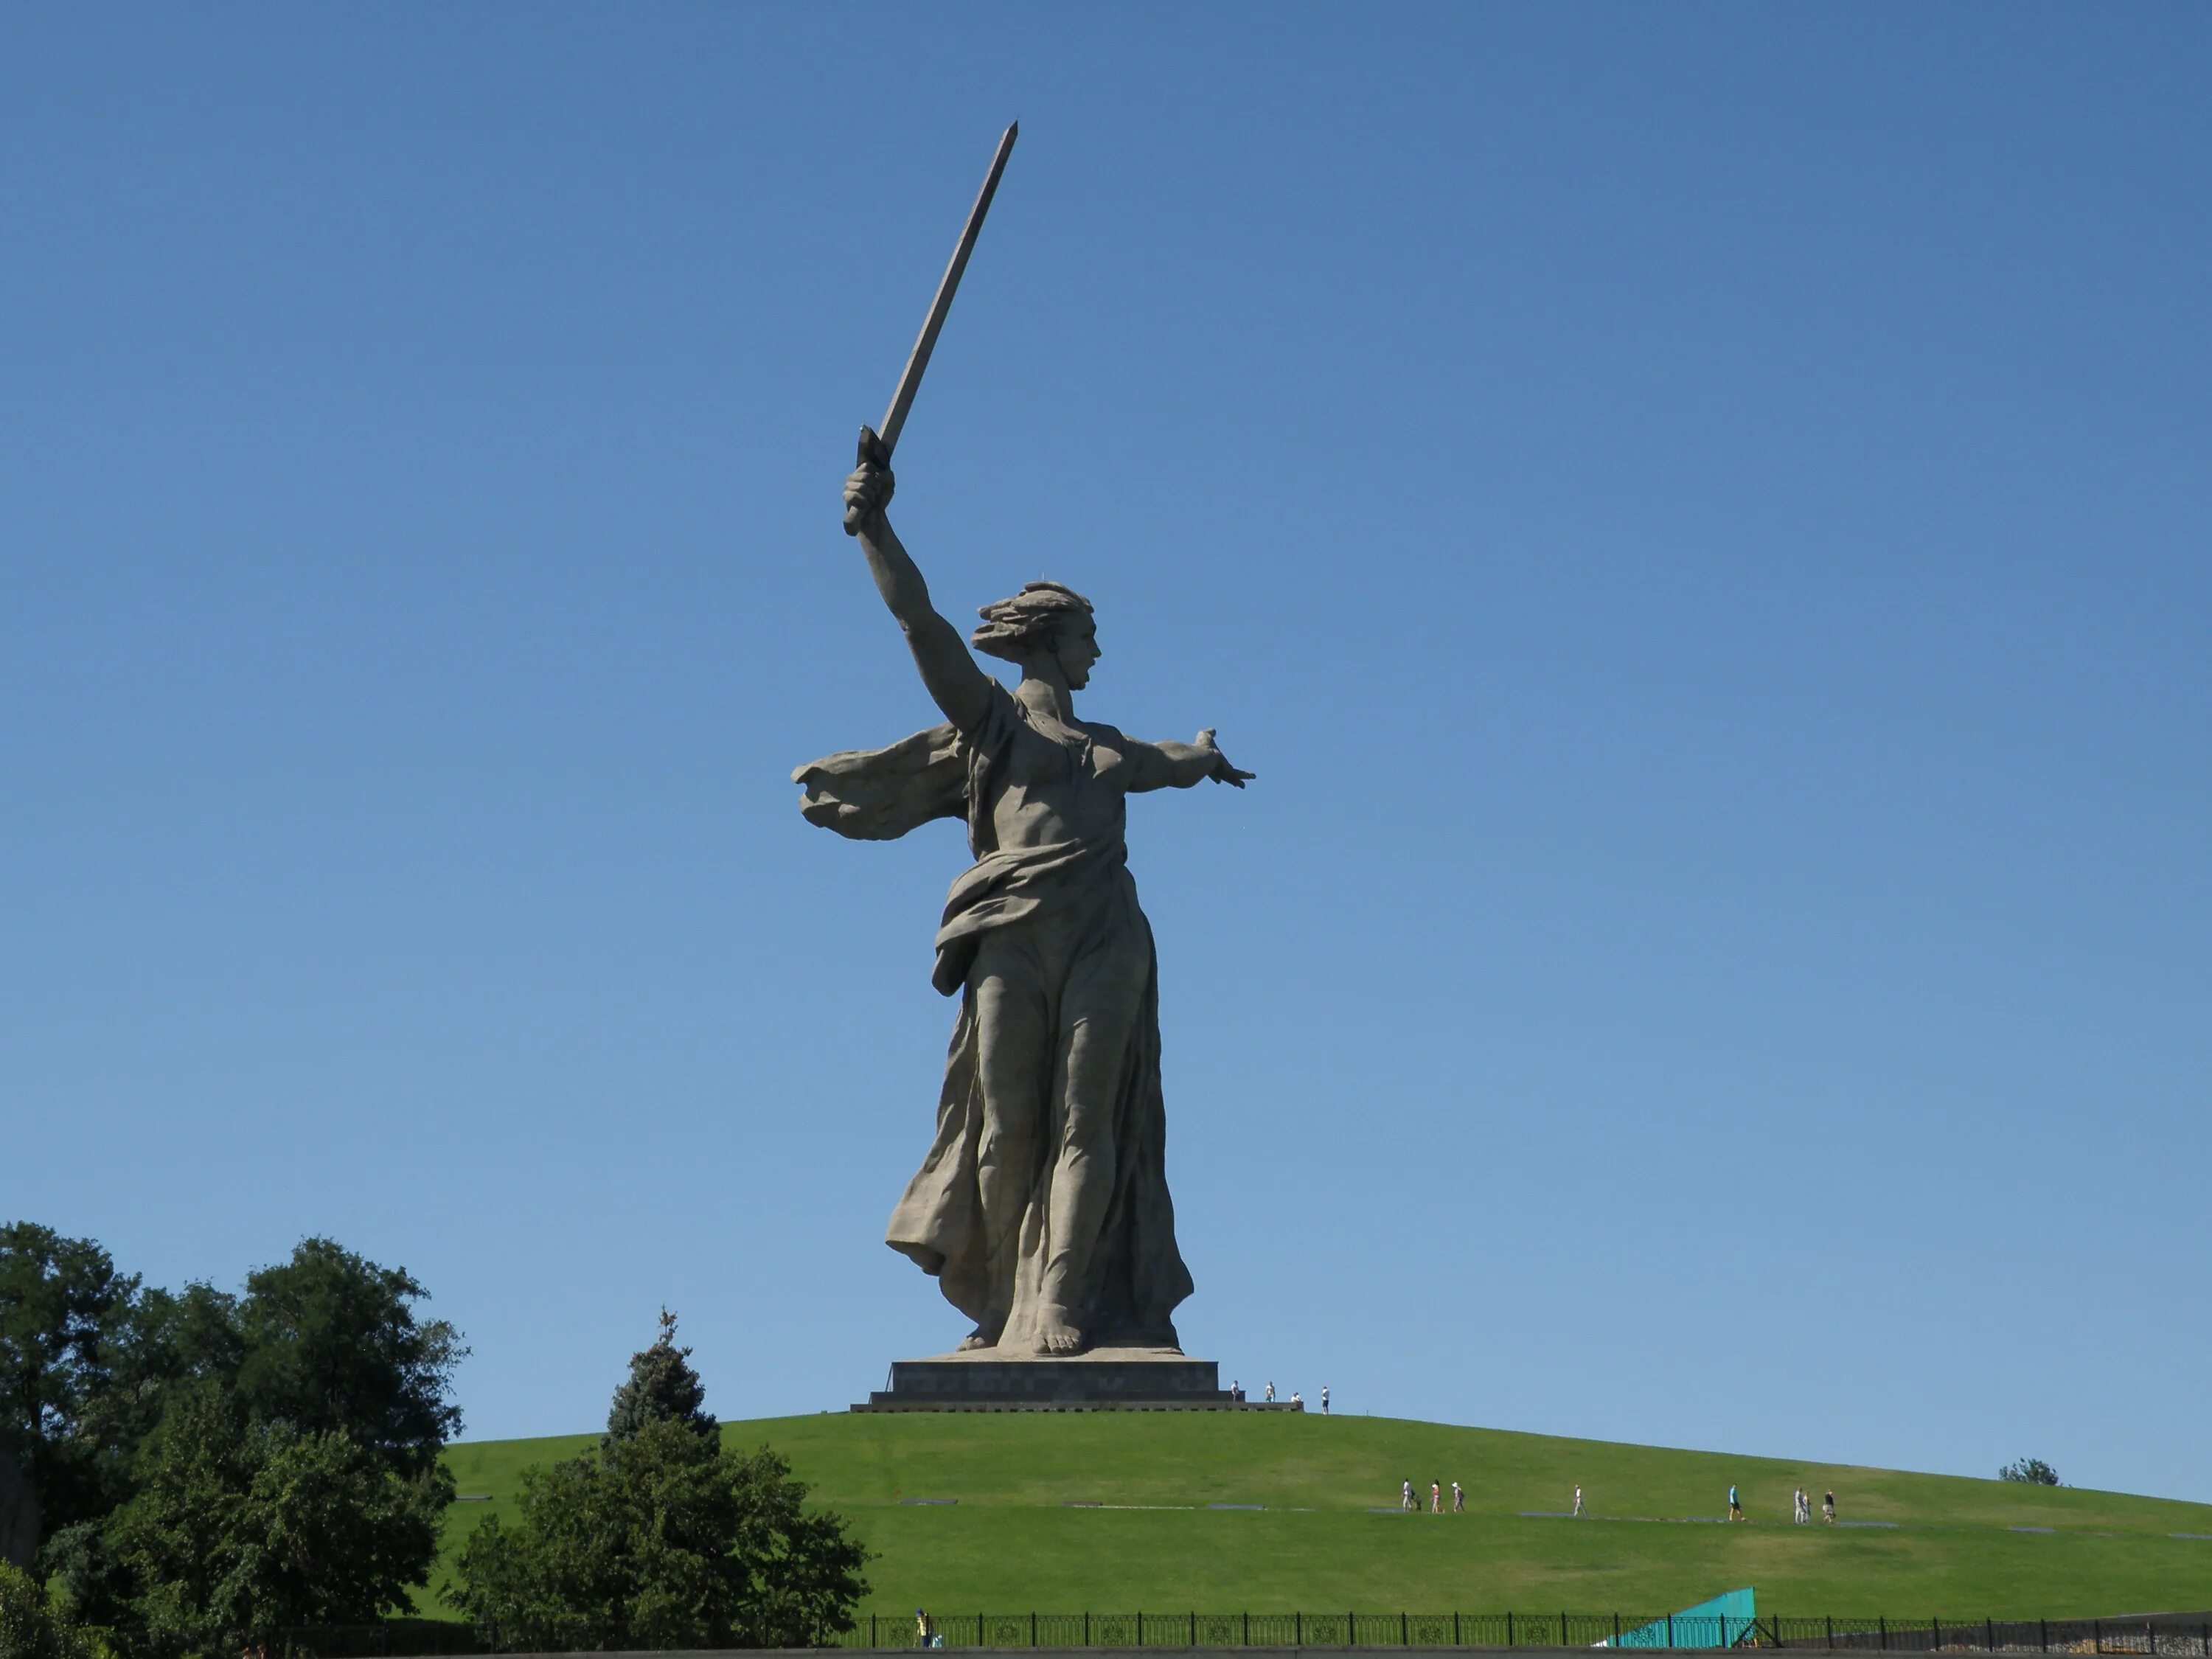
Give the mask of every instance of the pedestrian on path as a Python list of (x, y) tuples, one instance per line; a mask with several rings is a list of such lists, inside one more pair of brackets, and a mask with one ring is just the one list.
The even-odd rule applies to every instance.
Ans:
[(1738, 1489), (1732, 1482), (1728, 1490), (1728, 1518), (1731, 1522), (1744, 1519), (1740, 1502)]
[(1441, 1482), (1431, 1480), (1431, 1513), (1439, 1514), (1443, 1513)]
[(1321, 1390), (1320, 1399), (1322, 1415), (1328, 1415), (1329, 1407), (1329, 1388), (1325, 1384)]
[(1581, 1517), (1584, 1512), (1583, 1489), (1577, 1484), (1574, 1488), (1571, 1516)]
[(1826, 1492), (1823, 1503), (1824, 1523), (1832, 1525), (1836, 1523), (1836, 1510), (1834, 1492), (1830, 1489)]
[(1265, 1400), (1270, 1402), (1274, 1401), (1276, 1395), (1275, 1386), (1272, 1381), (1268, 1381), (1266, 1384), (1265, 1390)]
[(1407, 1511), (1417, 1511), (1418, 1507), (1412, 1481), (1408, 1479), (1401, 1483), (1401, 1509)]
[(1455, 1480), (1450, 1484), (1453, 1498), (1452, 1510), (1454, 1513), (1461, 1513), (1464, 1511), (1464, 1493), (1460, 1483)]

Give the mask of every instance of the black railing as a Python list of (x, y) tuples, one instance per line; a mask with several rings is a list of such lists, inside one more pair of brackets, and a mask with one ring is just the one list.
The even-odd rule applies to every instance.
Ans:
[[(2212, 1619), (2186, 1623), (2170, 1618), (2145, 1620), (1893, 1620), (1882, 1615), (1815, 1618), (1556, 1613), (948, 1613), (933, 1616), (933, 1632), (945, 1648), (1319, 1647), (1665, 1648), (1715, 1650), (1727, 1648), (1866, 1650), (1912, 1653), (1969, 1652), (2139, 1655), (2212, 1659)], [(838, 1644), (854, 1649), (920, 1645), (911, 1615), (864, 1615)]]
[[(1110, 1613), (938, 1613), (931, 1616), (936, 1644), (946, 1649), (1196, 1648), (1203, 1647), (1530, 1648), (1782, 1648), (1930, 1654), (1972, 1652), (2153, 1656), (2166, 1659), (2212, 1659), (2212, 1619), (2039, 1620), (1855, 1616), (1725, 1618), (1715, 1616), (1550, 1613), (1184, 1612)], [(659, 1648), (699, 1649), (698, 1641), (640, 1638), (635, 1632), (614, 1629), (557, 1640), (458, 1623), (412, 1620), (367, 1626), (299, 1628), (231, 1635), (211, 1651), (250, 1659), (386, 1659), (526, 1652), (608, 1652)], [(826, 1645), (855, 1649), (917, 1648), (922, 1644), (912, 1614), (864, 1614)], [(127, 1656), (133, 1647), (126, 1632), (112, 1645)]]
[(1887, 1650), (1913, 1653), (1984, 1652), (2188, 1656), (2212, 1659), (2212, 1620), (2184, 1621), (2170, 1618), (2127, 1620), (2009, 1620), (1929, 1618), (1902, 1620), (1877, 1616), (1871, 1618), (1778, 1618), (1760, 1620), (1763, 1646)]

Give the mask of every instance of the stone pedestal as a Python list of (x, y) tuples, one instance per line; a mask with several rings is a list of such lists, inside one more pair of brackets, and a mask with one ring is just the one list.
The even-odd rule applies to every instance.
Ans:
[(855, 1412), (930, 1411), (1247, 1409), (1219, 1386), (1217, 1361), (1190, 1358), (1173, 1350), (1105, 1348), (1068, 1357), (1018, 1356), (986, 1349), (893, 1363), (889, 1390), (875, 1392)]

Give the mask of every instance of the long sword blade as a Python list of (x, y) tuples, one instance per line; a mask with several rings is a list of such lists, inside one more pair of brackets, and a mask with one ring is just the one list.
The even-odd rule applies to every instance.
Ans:
[(878, 434), (886, 458), (896, 445), (1018, 133), (1018, 122), (1014, 122), (1002, 134), (985, 180), (965, 224)]

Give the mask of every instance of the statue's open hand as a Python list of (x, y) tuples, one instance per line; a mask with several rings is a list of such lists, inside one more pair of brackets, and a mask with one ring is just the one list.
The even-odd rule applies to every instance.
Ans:
[(856, 534), (864, 523), (882, 515), (895, 490), (895, 480), (879, 441), (871, 428), (862, 428), (859, 450), (859, 465), (847, 477), (843, 489), (844, 510), (843, 527), (847, 534)]
[(1237, 769), (1220, 750), (1216, 741), (1214, 728), (1207, 728), (1199, 733), (1195, 741), (1199, 747), (1212, 751), (1214, 765), (1206, 775), (1216, 782), (1225, 782), (1241, 789), (1246, 781), (1255, 777), (1255, 774)]

